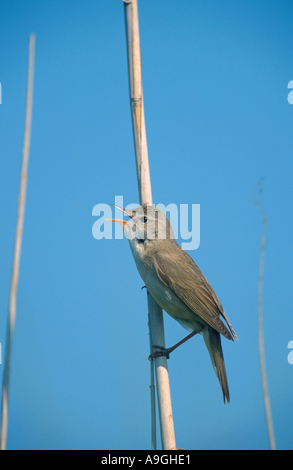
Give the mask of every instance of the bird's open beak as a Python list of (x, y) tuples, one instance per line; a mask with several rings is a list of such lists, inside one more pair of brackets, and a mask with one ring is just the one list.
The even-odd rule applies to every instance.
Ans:
[[(106, 220), (119, 223), (123, 226), (122, 227), (128, 223), (129, 221), (122, 220), (116, 219), (106, 219)], [(115, 207), (120, 210), (124, 213), (129, 217), (132, 218), (127, 212), (125, 209), (121, 208), (120, 207), (113, 204), (110, 204), (114, 207)]]

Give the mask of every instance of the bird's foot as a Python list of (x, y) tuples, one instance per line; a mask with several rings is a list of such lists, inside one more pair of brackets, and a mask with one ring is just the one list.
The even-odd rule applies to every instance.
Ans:
[(168, 358), (169, 360), (170, 354), (173, 350), (173, 348), (165, 348), (161, 346), (155, 345), (152, 347), (157, 349), (156, 350), (156, 351), (149, 355), (148, 359), (150, 360), (155, 358), (158, 357), (162, 356), (166, 356), (167, 360)]
[(149, 360), (150, 360), (156, 357), (162, 356), (166, 356), (167, 359), (169, 359), (169, 357), (170, 353), (176, 349), (178, 347), (189, 339), (197, 334), (197, 331), (193, 331), (193, 332), (189, 334), (189, 335), (179, 342), (177, 343), (173, 346), (169, 348), (165, 348), (161, 346), (155, 345), (153, 345), (153, 348), (157, 348), (158, 349), (151, 354), (150, 353)]

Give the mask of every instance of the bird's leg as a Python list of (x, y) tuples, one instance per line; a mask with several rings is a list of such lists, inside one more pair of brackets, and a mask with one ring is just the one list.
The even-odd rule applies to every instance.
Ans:
[(169, 356), (169, 354), (182, 344), (197, 334), (197, 333), (198, 332), (194, 331), (191, 333), (182, 340), (177, 343), (172, 347), (168, 348), (165, 348), (161, 346), (155, 345), (152, 346), (160, 350), (155, 351), (154, 353), (150, 354), (149, 359), (152, 359), (156, 357), (162, 356), (166, 356), (168, 360)]

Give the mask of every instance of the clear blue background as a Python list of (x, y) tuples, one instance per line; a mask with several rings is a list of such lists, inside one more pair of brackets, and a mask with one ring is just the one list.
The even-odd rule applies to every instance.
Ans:
[[(148, 332), (146, 294), (126, 240), (95, 240), (92, 235), (92, 208), (99, 203), (113, 203), (116, 195), (123, 195), (125, 205), (138, 201), (138, 195), (129, 102), (123, 1), (12, 0), (1, 3), (0, 58), (0, 81), (2, 85), (2, 103), (0, 107), (0, 341), (4, 350), (24, 126), (29, 33), (36, 32), (36, 54), (33, 121), (26, 210), (18, 298), (18, 307), (12, 357), (8, 449), (66, 448), (71, 449), (150, 449)], [(288, 82), (293, 79), (293, 3), (285, 1), (150, 0), (139, 4), (145, 112), (154, 203), (201, 204), (201, 243), (199, 249), (190, 253), (217, 293), (239, 338), (239, 342), (223, 341), (232, 404), (223, 406), (220, 388), (201, 337), (195, 337), (170, 356), (169, 367), (177, 446), (187, 449), (268, 449), (268, 440), (262, 392), (257, 335), (257, 284), (262, 223), (256, 205), (258, 180), (265, 175), (263, 201), (268, 220), (263, 299), (266, 364), (277, 448), (292, 449), (293, 411), (293, 366), (288, 363), (288, 342), (293, 339), (292, 310), (292, 176), (293, 106), (288, 103)], [(171, 345), (185, 336), (185, 329), (165, 315), (166, 345)]]

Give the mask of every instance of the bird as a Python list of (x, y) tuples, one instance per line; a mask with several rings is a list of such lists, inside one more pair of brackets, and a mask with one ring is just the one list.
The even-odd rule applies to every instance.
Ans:
[(153, 356), (165, 354), (168, 358), (170, 352), (176, 347), (190, 337), (198, 333), (202, 334), (204, 341), (209, 353), (211, 361), (222, 391), (224, 404), (230, 402), (230, 396), (221, 340), (221, 336), (231, 341), (238, 338), (230, 323), (221, 303), (213, 289), (197, 265), (187, 252), (180, 247), (176, 240), (169, 220), (164, 212), (158, 207), (152, 204), (145, 204), (133, 209), (124, 209), (118, 206), (114, 206), (128, 216), (130, 220), (107, 219), (113, 222), (117, 222), (121, 224), (128, 239), (133, 257), (138, 271), (147, 289), (158, 305), (187, 330), (193, 331), (190, 335), (172, 348), (161, 351), (157, 350)]

